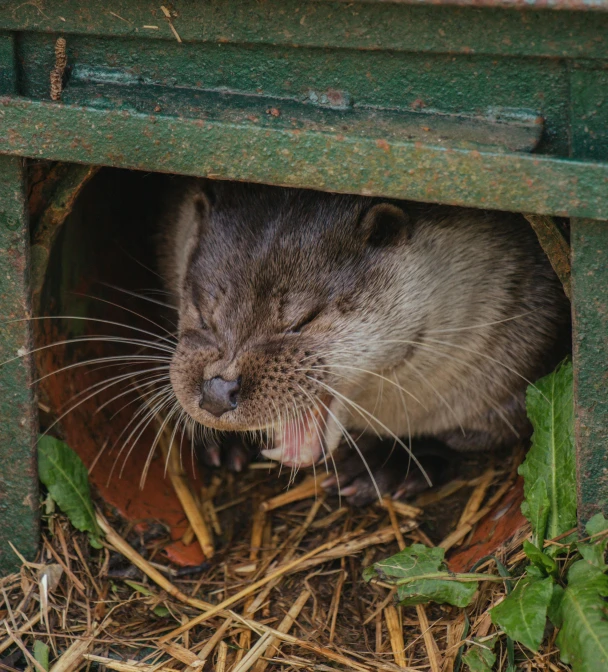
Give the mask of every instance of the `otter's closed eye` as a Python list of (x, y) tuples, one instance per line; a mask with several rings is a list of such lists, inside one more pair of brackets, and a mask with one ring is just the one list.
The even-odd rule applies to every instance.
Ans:
[(312, 323), (321, 313), (323, 309), (319, 307), (311, 311), (302, 318), (287, 329), (285, 333), (295, 334), (299, 334), (302, 330), (305, 327)]

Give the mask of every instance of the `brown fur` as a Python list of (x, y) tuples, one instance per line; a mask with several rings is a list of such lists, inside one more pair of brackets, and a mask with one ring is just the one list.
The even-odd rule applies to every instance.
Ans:
[[(161, 249), (162, 268), (179, 307), (179, 341), (171, 367), (171, 383), (181, 405), (197, 423), (220, 430), (269, 430), (312, 406), (312, 399), (327, 398), (329, 390), (335, 390), (326, 426), (322, 427), (325, 449), (333, 452), (342, 437), (341, 425), (352, 433), (376, 431), (383, 436), (433, 436), (460, 450), (507, 446), (529, 431), (523, 403), (526, 386), (555, 364), (554, 354), (568, 317), (568, 305), (562, 289), (526, 220), (520, 216), (506, 213), (411, 203), (235, 183), (194, 180), (181, 190), (168, 217)], [(242, 379), (239, 407), (218, 418), (200, 409), (197, 401), (202, 380), (217, 376)], [(339, 396), (355, 401), (359, 411)]]

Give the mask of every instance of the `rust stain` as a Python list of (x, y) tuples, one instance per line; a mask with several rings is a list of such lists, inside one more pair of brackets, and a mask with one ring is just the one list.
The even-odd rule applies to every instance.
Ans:
[(376, 146), (381, 149), (385, 152), (390, 154), (391, 148), (389, 144), (386, 140), (379, 139), (377, 140), (376, 141)]
[(18, 133), (15, 129), (9, 128), (7, 132), (8, 141), (10, 145), (18, 145), (24, 141), (22, 135)]

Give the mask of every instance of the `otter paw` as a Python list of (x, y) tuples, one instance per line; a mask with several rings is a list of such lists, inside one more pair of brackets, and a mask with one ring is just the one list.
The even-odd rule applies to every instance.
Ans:
[(208, 437), (203, 441), (196, 444), (195, 449), (200, 461), (206, 466), (216, 468), (223, 466), (231, 471), (240, 472), (246, 468), (251, 460), (251, 453), (249, 448), (244, 441), (242, 436), (236, 433), (229, 432), (218, 436)]
[(346, 457), (336, 463), (337, 476), (333, 474), (321, 484), (329, 493), (340, 494), (352, 505), (361, 506), (371, 503), (381, 497), (389, 495), (396, 499), (411, 497), (428, 488), (427, 476), (434, 486), (442, 484), (451, 478), (454, 463), (452, 451), (444, 445), (434, 442), (413, 446), (413, 452), (421, 466), (416, 463), (402, 446), (397, 445), (392, 441), (377, 440), (374, 446), (370, 446), (360, 455), (351, 449)]

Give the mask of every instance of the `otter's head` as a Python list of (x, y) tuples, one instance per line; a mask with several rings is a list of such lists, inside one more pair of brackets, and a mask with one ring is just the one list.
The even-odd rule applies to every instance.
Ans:
[(184, 410), (199, 424), (220, 430), (265, 432), (275, 447), (265, 455), (288, 464), (309, 464), (336, 448), (349, 417), (357, 412), (347, 399), (355, 398), (366, 372), (384, 370), (402, 361), (404, 346), (395, 346), (399, 326), (407, 317), (407, 297), (402, 296), (403, 248), (407, 248), (411, 228), (403, 208), (367, 198), (231, 183), (199, 181), (181, 203), (171, 259), (176, 295), (179, 301), (179, 340), (171, 365), (171, 385)]

